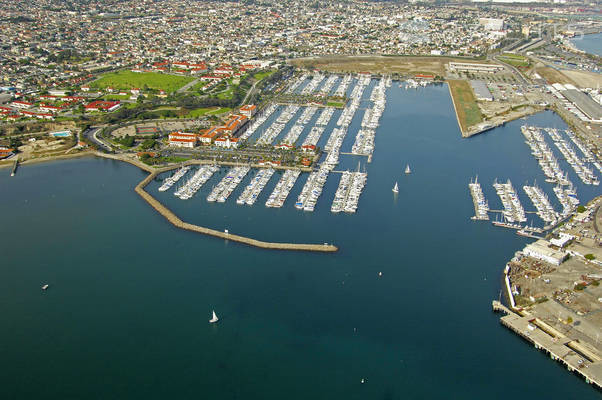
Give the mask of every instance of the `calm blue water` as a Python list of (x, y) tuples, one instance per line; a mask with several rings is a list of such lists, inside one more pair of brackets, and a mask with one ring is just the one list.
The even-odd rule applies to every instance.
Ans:
[[(137, 196), (132, 187), (146, 175), (135, 167), (109, 160), (87, 159), (23, 166), (12, 179), (8, 170), (0, 170), (4, 232), (0, 247), (3, 258), (0, 283), (0, 312), (5, 323), (0, 332), (0, 352), (5, 367), (0, 377), (3, 398), (29, 398), (41, 394), (50, 399), (81, 398), (339, 399), (508, 398), (597, 398), (599, 393), (500, 325), (489, 304), (499, 295), (501, 270), (509, 258), (528, 241), (512, 232), (469, 220), (474, 211), (466, 183), (477, 173), (492, 208), (500, 207), (491, 184), (494, 178), (511, 178), (517, 187), (534, 178), (550, 191), (521, 134), (520, 120), (469, 140), (461, 139), (446, 86), (404, 91), (393, 85), (377, 137), (373, 163), (364, 165), (364, 159), (345, 155), (339, 168), (354, 168), (360, 159), (369, 177), (356, 215), (331, 214), (329, 209), (340, 175), (331, 174), (314, 213), (305, 213), (292, 207), (307, 176), (302, 174), (283, 209), (268, 209), (263, 206), (279, 175), (275, 174), (254, 207), (238, 206), (235, 201), (251, 173), (225, 204), (209, 204), (204, 198), (222, 175), (217, 175), (188, 202), (157, 191), (158, 181), (146, 188), (187, 221), (268, 240), (336, 243), (342, 249), (334, 255), (261, 250), (175, 229)], [(551, 113), (542, 113), (526, 121), (538, 125), (564, 127), (564, 123)], [(572, 170), (568, 171), (584, 201), (600, 191), (582, 186)], [(363, 111), (355, 119), (341, 151), (349, 151)], [(207, 324), (213, 307), (222, 319), (218, 325)], [(401, 191), (395, 198), (390, 190), (397, 180)], [(527, 209), (533, 209), (521, 189), (519, 195)], [(409, 162), (414, 172), (407, 176), (401, 172)], [(43, 282), (51, 285), (46, 293), (39, 290)]]
[(574, 45), (581, 50), (595, 55), (602, 56), (602, 32), (597, 34), (583, 35), (575, 38), (571, 40)]

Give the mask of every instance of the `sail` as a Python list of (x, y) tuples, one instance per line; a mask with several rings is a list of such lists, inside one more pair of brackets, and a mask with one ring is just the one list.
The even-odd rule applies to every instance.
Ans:
[(405, 170), (406, 175), (407, 174), (411, 173), (411, 170), (409, 164), (408, 164)]
[(215, 312), (216, 311), (212, 311), (212, 319), (209, 320), (210, 323), (214, 323), (218, 321), (218, 318)]

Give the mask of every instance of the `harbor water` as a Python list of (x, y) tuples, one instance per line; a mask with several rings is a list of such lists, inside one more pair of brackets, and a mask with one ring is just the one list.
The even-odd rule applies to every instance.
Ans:
[[(176, 229), (133, 192), (133, 187), (147, 175), (133, 166), (115, 161), (91, 158), (22, 166), (15, 177), (0, 169), (0, 185), (4, 227), (0, 287), (0, 311), (5, 322), (0, 334), (0, 350), (5, 368), (0, 376), (3, 398), (28, 398), (41, 394), (50, 399), (81, 398), (337, 399), (506, 398), (596, 398), (597, 391), (499, 324), (499, 315), (491, 313), (491, 300), (499, 298), (501, 272), (512, 255), (530, 241), (509, 230), (469, 219), (475, 213), (467, 184), (477, 173), (491, 209), (502, 208), (492, 186), (494, 178), (511, 179), (526, 210), (535, 210), (521, 186), (536, 179), (558, 209), (559, 205), (520, 131), (521, 124), (565, 128), (561, 119), (548, 112), (510, 123), (470, 139), (461, 139), (447, 87), (442, 85), (404, 91), (395, 82), (387, 91), (387, 104), (376, 135), (373, 160), (344, 154), (335, 170), (364, 169), (369, 175), (355, 215), (329, 211), (341, 174), (331, 172), (313, 213), (293, 207), (308, 174), (301, 174), (282, 209), (263, 205), (282, 173), (276, 171), (253, 206), (237, 205), (236, 200), (256, 171), (251, 170), (225, 203), (208, 203), (206, 197), (228, 170), (223, 167), (189, 200), (180, 200), (170, 191), (159, 192), (160, 178), (145, 189), (187, 222), (269, 241), (336, 244), (341, 251), (327, 254), (262, 250)], [(599, 187), (585, 186), (563, 160), (558, 160), (576, 186), (580, 200), (587, 201), (600, 192)], [(340, 151), (349, 152), (364, 111), (358, 110)], [(322, 148), (339, 115), (337, 110), (319, 143)], [(221, 319), (218, 324), (208, 324), (213, 309)], [(397, 180), (400, 193), (390, 191)], [(374, 82), (363, 93), (368, 99)], [(407, 163), (413, 173), (403, 174)]]
[(596, 34), (591, 34), (578, 36), (570, 41), (579, 49), (591, 54), (602, 56), (602, 33), (598, 33)]

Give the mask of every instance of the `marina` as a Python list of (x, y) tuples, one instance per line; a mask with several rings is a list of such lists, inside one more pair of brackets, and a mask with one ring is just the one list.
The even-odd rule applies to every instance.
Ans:
[(509, 179), (508, 179), (506, 183), (498, 183), (496, 179), (493, 185), (502, 203), (504, 210), (502, 213), (503, 217), (508, 223), (523, 222), (527, 221), (526, 215), (515, 189)]
[(214, 187), (211, 192), (207, 197), (207, 201), (212, 202), (216, 201), (221, 203), (225, 202), (233, 191), (246, 175), (249, 171), (251, 167), (245, 166), (241, 167), (235, 167), (230, 169), (227, 173), (225, 177), (221, 180), (219, 184)]
[(220, 168), (216, 165), (205, 165), (200, 167), (186, 183), (175, 191), (173, 194), (183, 200), (190, 199)]
[(489, 214), (488, 216), (489, 207), (488, 203), (484, 196), (480, 183), (478, 183), (478, 177), (476, 177), (475, 180), (470, 182), (468, 186), (472, 197), (475, 210), (475, 215), (470, 218), (477, 220), (489, 220)]
[(251, 181), (245, 188), (237, 200), (237, 204), (241, 205), (244, 204), (248, 205), (252, 205), (256, 202), (257, 198), (264, 188), (272, 176), (274, 174), (275, 170), (271, 168), (267, 169), (259, 169), (256, 174)]
[(300, 86), (306, 81), (309, 75), (305, 73), (301, 75), (287, 88), (286, 93), (290, 94), (295, 93)]
[(279, 107), (275, 104), (271, 104), (263, 110), (260, 115), (255, 117), (248, 128), (246, 130), (240, 137), (241, 140), (246, 140), (250, 138), (256, 131), (260, 126), (264, 124), (267, 120)]
[(323, 133), (325, 129), (324, 126), (313, 126), (309, 133), (304, 140), (302, 144), (302, 147), (311, 146), (316, 146)]
[(173, 185), (189, 171), (191, 167), (189, 166), (182, 166), (181, 168), (176, 171), (173, 175), (165, 179), (163, 183), (158, 189), (160, 191), (166, 191), (170, 189)]
[(319, 86), (325, 78), (323, 74), (317, 73), (303, 89), (302, 88), (301, 94), (304, 95), (308, 95), (314, 93)]
[[(171, 376), (178, 386), (208, 385), (217, 397), (224, 393), (223, 383), (260, 358), (270, 365), (245, 372), (253, 381), (234, 394), (251, 396), (268, 385), (279, 395), (290, 395), (290, 390), (305, 385), (298, 378), (298, 371), (309, 371), (307, 378), (321, 382), (321, 388), (308, 393), (319, 398), (324, 393), (354, 398), (361, 388), (369, 398), (442, 398), (452, 392), (463, 398), (497, 397), (500, 367), (511, 383), (503, 388), (508, 397), (545, 396), (589, 398), (598, 395), (588, 384), (547, 360), (498, 324), (497, 317), (483, 308), (499, 290), (499, 269), (516, 250), (531, 240), (486, 224), (473, 224), (474, 207), (466, 192), (467, 181), (478, 172), (486, 199), (494, 201), (493, 177), (499, 176), (521, 186), (536, 179), (552, 200), (556, 200), (525, 143), (517, 120), (484, 136), (462, 141), (455, 133), (455, 118), (444, 86), (417, 91), (392, 90), (379, 129), (373, 164), (366, 164), (372, 182), (363, 189), (357, 214), (331, 213), (330, 209), (341, 175), (328, 178), (314, 213), (303, 213), (292, 207), (306, 178), (298, 179), (282, 209), (237, 206), (236, 201), (207, 205), (204, 197), (225, 174), (215, 174), (190, 201), (181, 201), (170, 192), (157, 192), (161, 180), (150, 179), (147, 190), (183, 223), (172, 227), (130, 189), (144, 177), (143, 172), (117, 161), (89, 159), (25, 166), (16, 179), (5, 174), (3, 204), (13, 211), (6, 222), (17, 229), (4, 245), (20, 252), (27, 248), (27, 238), (42, 244), (28, 271), (8, 270), (19, 275), (14, 292), (5, 284), (3, 303), (31, 301), (23, 316), (9, 315), (31, 339), (20, 337), (24, 342), (42, 343), (53, 360), (65, 351), (76, 361), (81, 347), (54, 349), (51, 342), (34, 333), (44, 329), (55, 335), (90, 315), (85, 324), (98, 322), (98, 335), (108, 333), (110, 348), (119, 348), (131, 340), (132, 330), (121, 336), (119, 327), (131, 327), (131, 315), (141, 315), (139, 332), (134, 332), (141, 351), (127, 350), (126, 368), (118, 374), (107, 368), (92, 369), (125, 385), (141, 376), (128, 370), (148, 370), (150, 376)], [(101, 243), (111, 248), (109, 258), (93, 257), (87, 269), (65, 259), (57, 236), (74, 237), (74, 259), (80, 259), (90, 252), (69, 222), (58, 225), (83, 200), (98, 213), (78, 216), (77, 224), (96, 227), (87, 231), (86, 240)], [(437, 325), (455, 321), (446, 332), (459, 348), (448, 357), (440, 357), (450, 347), (440, 343), (441, 336), (429, 324), (408, 329), (407, 316), (411, 316), (423, 289), (416, 282), (427, 282), (439, 296), (423, 299), (423, 309)], [(186, 354), (180, 361), (209, 366), (207, 373), (177, 376), (160, 363), (144, 363), (144, 349), (157, 344), (165, 355)], [(54, 288), (46, 293), (81, 299), (80, 304), (64, 303), (77, 318), (68, 318), (48, 306), (38, 319), (27, 317), (39, 307), (39, 299), (18, 296), (18, 292), (40, 294), (40, 284), (47, 282)], [(333, 241), (342, 250), (337, 254), (272, 251), (247, 246), (237, 241), (236, 235), (271, 243), (314, 243), (315, 249)], [(56, 217), (45, 223), (19, 227), (18, 220), (45, 217), (38, 202), (23, 203), (22, 192), (34, 183), (44, 193), (58, 195), (53, 205)], [(12, 363), (23, 359), (37, 368), (38, 353), (8, 350), (4, 353)], [(131, 258), (132, 234), (139, 235), (152, 253)], [(564, 126), (549, 112), (526, 121), (541, 126)], [(108, 307), (105, 313), (89, 315), (99, 301), (81, 294), (90, 287)], [(354, 118), (342, 149), (352, 146), (361, 118)], [(354, 169), (358, 157), (340, 155), (338, 170)], [(574, 179), (580, 197), (587, 201), (595, 187)], [(278, 180), (272, 177), (255, 203), (264, 203)], [(136, 301), (150, 290), (161, 295), (151, 296), (153, 314), (145, 318), (149, 304)], [(433, 362), (445, 369), (463, 368), (471, 374), (433, 373)], [(446, 263), (428, 255), (425, 244), (443, 254), (453, 254)], [(188, 223), (208, 228), (216, 235), (211, 237), (186, 229)], [(98, 336), (82, 328), (83, 343), (96, 343)], [(93, 357), (102, 358), (106, 349), (90, 346)], [(220, 319), (216, 326), (207, 324), (213, 308)], [(286, 371), (276, 368), (284, 357), (292, 362)], [(180, 328), (147, 331), (158, 323)], [(232, 194), (236, 200), (253, 170)], [(9, 265), (18, 265), (20, 259), (9, 250)], [(435, 348), (418, 348), (407, 343), (432, 343)], [(452, 298), (455, 302), (441, 308), (441, 298)], [(413, 175), (403, 175), (406, 163), (411, 163)], [(16, 338), (9, 330), (3, 336), (7, 342)], [(398, 179), (400, 195), (390, 193)], [(332, 130), (329, 126), (321, 139), (320, 147)], [(474, 335), (491, 339), (476, 344)], [(540, 385), (524, 377), (535, 374)], [(218, 359), (226, 369), (211, 367)], [(458, 247), (457, 241), (471, 243), (470, 247)], [(67, 277), (87, 284), (72, 285)], [(111, 310), (125, 306), (124, 315)], [(178, 392), (183, 398), (194, 394), (190, 392)], [(401, 266), (390, 261), (394, 259), (403, 259)], [(496, 359), (493, 367), (483, 360)], [(115, 207), (102, 207), (110, 200)], [(445, 199), (432, 193), (445, 193)]]
[(545, 130), (552, 138), (556, 146), (577, 174), (584, 184), (593, 185), (599, 185), (599, 181), (594, 174), (592, 169), (586, 166), (584, 161), (577, 155), (575, 151), (564, 139), (558, 132), (556, 129), (548, 128)]
[(327, 107), (323, 108), (316, 122), (316, 125), (321, 126), (327, 126), (330, 121), (334, 113), (335, 109), (330, 107)]
[(277, 208), (282, 207), (295, 183), (302, 171), (289, 169), (285, 171), (271, 194), (266, 202), (266, 207)]
[(551, 226), (557, 222), (559, 217), (558, 215), (550, 203), (548, 198), (546, 194), (536, 185), (532, 186), (524, 185), (523, 189), (530, 199), (537, 210), (537, 215), (545, 222), (547, 226)]
[(309, 176), (295, 204), (295, 208), (307, 211), (314, 211), (316, 203), (322, 192), (325, 183), (328, 177), (329, 171), (326, 167), (321, 167), (320, 169), (309, 174)]
[(304, 126), (297, 123), (291, 128), (282, 141), (282, 143), (293, 146), (303, 131), (304, 130)]
[(338, 75), (329, 75), (329, 76), (323, 86), (320, 88), (319, 93), (321, 96), (325, 96), (329, 95), (331, 91), (338, 79)]
[(331, 212), (338, 213), (342, 211), (348, 213), (355, 213), (357, 209), (359, 198), (365, 186), (367, 178), (367, 174), (359, 171), (353, 172), (346, 171), (342, 173), (335, 195), (335, 197), (331, 206)]
[(334, 96), (340, 97), (344, 97), (352, 81), (352, 75), (347, 74), (341, 79), (337, 88), (334, 93)]
[(531, 154), (537, 159), (542, 170), (546, 176), (546, 182), (553, 183), (557, 183), (561, 185), (570, 185), (567, 174), (561, 169), (552, 151), (547, 144), (542, 133), (538, 128), (530, 126), (522, 126), (521, 131), (526, 138), (526, 142), (532, 150)]

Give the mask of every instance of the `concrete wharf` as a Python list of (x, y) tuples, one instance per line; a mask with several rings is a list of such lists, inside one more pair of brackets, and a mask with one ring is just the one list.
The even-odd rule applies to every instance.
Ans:
[(504, 316), (500, 320), (502, 324), (522, 337), (536, 348), (544, 351), (549, 354), (550, 358), (564, 364), (568, 370), (581, 376), (585, 381), (598, 387), (598, 389), (602, 389), (602, 359), (593, 348), (584, 343), (580, 343), (578, 340), (567, 337), (549, 325), (525, 312), (522, 315), (497, 307), (505, 312), (508, 311), (508, 315)]

